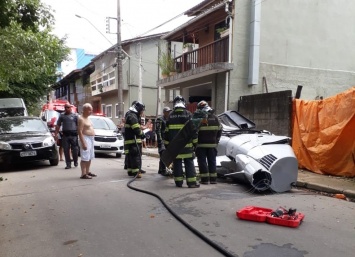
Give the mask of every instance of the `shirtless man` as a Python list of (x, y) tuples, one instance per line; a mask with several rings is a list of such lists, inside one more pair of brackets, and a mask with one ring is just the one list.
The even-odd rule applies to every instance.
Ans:
[(81, 170), (81, 179), (92, 179), (92, 177), (98, 176), (90, 172), (91, 160), (95, 158), (94, 151), (94, 140), (95, 132), (92, 124), (89, 117), (92, 113), (92, 105), (86, 102), (83, 106), (83, 114), (79, 117), (78, 124), (78, 133), (80, 141), (80, 146), (81, 164), (80, 162)]

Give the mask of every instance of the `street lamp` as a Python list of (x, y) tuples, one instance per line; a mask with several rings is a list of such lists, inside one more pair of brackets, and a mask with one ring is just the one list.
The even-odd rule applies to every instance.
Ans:
[[(115, 78), (118, 91), (118, 117), (119, 121), (120, 121), (123, 115), (123, 88), (122, 67), (122, 52), (126, 53), (122, 50), (121, 39), (121, 34), (120, 13), (120, 0), (117, 0), (117, 40), (116, 49), (117, 53), (116, 64), (116, 80)], [(94, 27), (110, 44), (112, 46), (113, 44), (103, 33), (92, 24), (90, 20), (77, 14), (75, 14), (76, 17), (84, 19), (90, 23), (90, 25)], [(127, 53), (125, 54), (129, 56)]]
[(95, 30), (99, 32), (110, 44), (111, 47), (113, 44), (100, 30), (96, 27), (95, 26), (91, 21), (84, 17), (77, 14), (74, 15), (79, 18), (84, 19), (88, 22), (89, 22), (91, 26), (95, 28)]

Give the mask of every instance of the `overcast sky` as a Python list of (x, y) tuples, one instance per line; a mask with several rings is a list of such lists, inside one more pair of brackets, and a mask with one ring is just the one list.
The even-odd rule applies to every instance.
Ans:
[[(67, 45), (72, 48), (83, 48), (89, 53), (98, 54), (117, 42), (117, 34), (106, 34), (106, 17), (117, 17), (117, 0), (42, 0), (43, 3), (51, 6), (54, 12), (56, 22), (54, 33), (61, 38), (67, 35)], [(204, 0), (120, 0), (121, 23), (121, 36), (122, 40), (133, 38), (140, 35), (182, 13)], [(171, 22), (155, 31), (148, 33), (153, 34), (172, 30), (189, 19), (184, 16)], [(116, 32), (115, 22), (113, 19), (111, 31)], [(75, 14), (84, 17), (85, 19), (76, 17)], [(100, 34), (97, 30), (101, 31), (104, 36)]]

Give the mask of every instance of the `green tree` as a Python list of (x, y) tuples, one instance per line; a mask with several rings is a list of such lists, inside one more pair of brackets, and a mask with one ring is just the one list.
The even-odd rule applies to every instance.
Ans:
[(49, 92), (49, 85), (55, 83), (57, 77), (56, 70), (58, 63), (66, 59), (69, 53), (69, 49), (65, 45), (65, 39), (60, 39), (52, 33), (54, 18), (49, 7), (41, 3), (41, 0), (0, 0), (0, 7), (0, 97), (23, 97), (30, 112), (38, 108), (39, 100)]

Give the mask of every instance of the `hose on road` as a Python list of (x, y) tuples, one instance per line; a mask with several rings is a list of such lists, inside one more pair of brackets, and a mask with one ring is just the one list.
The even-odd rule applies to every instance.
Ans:
[(237, 255), (234, 255), (211, 240), (204, 235), (199, 231), (193, 227), (184, 220), (171, 209), (160, 196), (152, 192), (140, 189), (135, 187), (130, 184), (134, 182), (138, 175), (138, 172), (137, 175), (127, 183), (127, 187), (133, 190), (147, 194), (155, 197), (160, 200), (160, 201), (169, 212), (181, 223), (201, 239), (214, 248), (222, 254), (227, 257), (234, 257)]
[[(236, 256), (220, 246), (219, 245), (208, 238), (199, 231), (193, 227), (184, 220), (171, 209), (160, 196), (152, 192), (140, 189), (132, 186), (131, 183), (134, 182), (139, 174), (139, 172), (127, 183), (127, 187), (133, 190), (147, 194), (155, 197), (161, 201), (161, 202), (164, 206), (170, 213), (174, 217), (187, 228), (201, 239), (218, 251), (222, 254), (227, 257), (236, 257)], [(140, 159), (140, 165), (139, 169), (141, 170), (142, 160), (142, 156), (140, 144), (139, 146), (135, 137), (135, 143), (139, 153)]]

